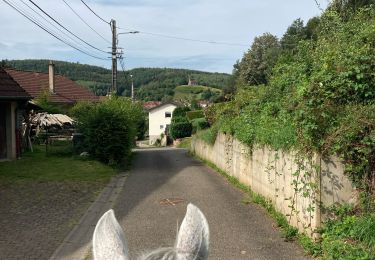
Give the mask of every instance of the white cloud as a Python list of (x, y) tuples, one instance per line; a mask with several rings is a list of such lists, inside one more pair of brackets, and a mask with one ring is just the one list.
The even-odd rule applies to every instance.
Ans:
[[(243, 54), (249, 47), (254, 37), (268, 31), (281, 37), (293, 20), (300, 17), (305, 20), (320, 13), (314, 1), (288, 0), (283, 1), (273, 0), (186, 0), (182, 1), (160, 0), (129, 0), (125, 1), (115, 0), (92, 0), (86, 2), (101, 16), (107, 20), (115, 18), (119, 27), (180, 37), (223, 42), (231, 42), (244, 44), (248, 46), (231, 46), (183, 41), (142, 34), (134, 35), (121, 35), (119, 39), (119, 45), (123, 47), (127, 57), (126, 64), (127, 68), (146, 66), (151, 67), (179, 67), (224, 72), (231, 72), (232, 66)], [(96, 60), (73, 50), (55, 39), (17, 13), (1, 0), (0, 5), (0, 30), (3, 32), (1, 42), (7, 46), (0, 49), (0, 58), (16, 59), (29, 58), (51, 58), (110, 67), (111, 62)], [(70, 30), (98, 48), (109, 51), (110, 44), (100, 38), (78, 19), (61, 0), (53, 1), (41, 0), (37, 3)], [(102, 22), (79, 1), (66, 0), (85, 20), (107, 39), (112, 39), (109, 25)], [(20, 0), (13, 0), (17, 5), (32, 13), (31, 9), (27, 9)], [(91, 48), (82, 44), (80, 48)], [(103, 55), (93, 50), (98, 55)]]

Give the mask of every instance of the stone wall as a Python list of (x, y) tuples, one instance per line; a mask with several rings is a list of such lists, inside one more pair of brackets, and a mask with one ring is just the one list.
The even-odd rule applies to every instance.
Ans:
[(274, 151), (265, 147), (251, 150), (240, 142), (231, 136), (219, 133), (214, 146), (210, 145), (194, 137), (191, 149), (198, 156), (215, 164), (218, 168), (235, 177), (242, 183), (250, 186), (253, 191), (260, 194), (268, 199), (273, 203), (277, 210), (285, 215), (293, 226), (313, 236), (315, 228), (319, 228), (321, 224), (329, 215), (328, 207), (338, 203), (355, 203), (357, 196), (356, 191), (349, 179), (344, 174), (344, 168), (341, 162), (336, 158), (323, 159), (316, 154), (311, 160), (304, 159), (291, 152)]

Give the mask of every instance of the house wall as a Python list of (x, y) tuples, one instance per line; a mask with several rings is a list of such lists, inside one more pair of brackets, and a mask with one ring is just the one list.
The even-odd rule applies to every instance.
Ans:
[[(355, 203), (358, 195), (356, 190), (344, 172), (344, 166), (337, 157), (322, 159), (318, 154), (310, 161), (299, 157), (293, 152), (276, 151), (265, 147), (251, 149), (231, 136), (220, 133), (217, 138), (215, 144), (212, 146), (199, 139), (193, 138), (191, 150), (200, 157), (213, 163), (228, 174), (238, 179), (242, 183), (251, 187), (253, 191), (265, 197), (272, 202), (276, 209), (285, 215), (291, 224), (301, 231), (313, 236), (323, 221), (330, 217), (329, 207), (336, 204)], [(316, 188), (311, 192), (305, 192), (304, 183), (313, 184)], [(296, 188), (300, 190), (296, 193)], [(305, 180), (302, 184), (301, 179)]]
[(8, 159), (13, 160), (17, 158), (16, 139), (16, 115), (17, 103), (15, 102), (11, 102), (9, 108), (9, 110), (7, 118), (7, 122), (8, 150)]
[(0, 160), (2, 159), (6, 159), (7, 157), (7, 153), (6, 155), (7, 149), (7, 140), (6, 136), (7, 128), (7, 116), (6, 116), (8, 112), (8, 103), (0, 102)]
[[(168, 112), (172, 115), (173, 112), (176, 107), (175, 105), (171, 104), (167, 104), (165, 105), (154, 109), (149, 112), (149, 145), (153, 145), (157, 139), (160, 139), (160, 135), (165, 132), (166, 126), (171, 124), (171, 118), (173, 117), (165, 117), (165, 113)], [(163, 128), (160, 127), (163, 126)]]
[(17, 102), (2, 102), (2, 108), (5, 109), (6, 117), (5, 115), (5, 120), (6, 128), (5, 126), (6, 138), (6, 154), (7, 152), (6, 158), (1, 158), (4, 159), (12, 160), (17, 158), (16, 137), (16, 118)]

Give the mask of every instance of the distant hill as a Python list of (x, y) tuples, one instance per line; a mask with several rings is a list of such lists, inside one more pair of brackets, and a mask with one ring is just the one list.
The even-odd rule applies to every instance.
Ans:
[[(172, 99), (179, 101), (188, 101), (189, 103), (193, 100), (204, 100), (213, 101), (222, 94), (222, 90), (217, 88), (210, 87), (204, 86), (197, 86), (199, 85), (193, 86), (183, 85), (181, 86), (177, 86), (174, 90), (174, 98)], [(184, 103), (186, 102), (181, 102)]]
[[(130, 75), (133, 75), (136, 97), (144, 101), (170, 99), (174, 97), (174, 90), (176, 86), (187, 85), (189, 77), (195, 80), (198, 84), (206, 86), (220, 89), (224, 88), (230, 76), (229, 74), (221, 73), (212, 73), (192, 70), (164, 68), (136, 68), (125, 72), (121, 71), (118, 72), (118, 95), (130, 96), (130, 88), (131, 84)], [(111, 85), (111, 70), (101, 67), (83, 64), (60, 61), (55, 61), (55, 69), (56, 73), (63, 75), (92, 90), (97, 95), (105, 95), (108, 89)], [(1, 63), (16, 69), (32, 71), (48, 72), (48, 60), (6, 60)]]

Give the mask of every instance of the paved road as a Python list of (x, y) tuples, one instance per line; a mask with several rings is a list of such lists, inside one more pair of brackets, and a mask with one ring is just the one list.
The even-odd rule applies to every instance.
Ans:
[[(244, 195), (218, 174), (198, 161), (188, 156), (184, 149), (161, 149), (138, 150), (129, 176), (121, 193), (115, 205), (115, 213), (126, 234), (131, 254), (134, 256), (145, 251), (163, 246), (173, 246), (177, 230), (177, 222), (181, 223), (186, 211), (186, 205), (190, 202), (198, 206), (206, 216), (210, 227), (210, 259), (306, 259), (302, 250), (295, 243), (284, 242), (279, 233), (273, 226), (273, 222), (258, 205), (246, 205), (241, 202)], [(161, 204), (160, 201), (167, 198), (179, 198), (185, 201), (174, 206)]]

